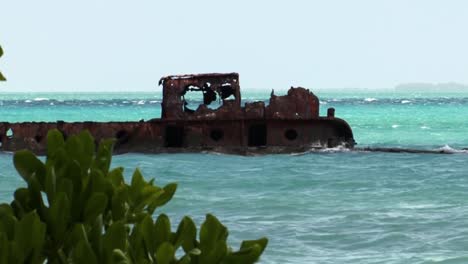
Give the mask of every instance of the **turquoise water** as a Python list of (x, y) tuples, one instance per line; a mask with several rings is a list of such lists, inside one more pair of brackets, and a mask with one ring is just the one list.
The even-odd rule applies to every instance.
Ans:
[[(245, 157), (212, 153), (143, 155), (139, 154), (116, 155), (113, 162), (115, 166), (124, 165), (128, 177), (134, 167), (140, 167), (147, 178), (154, 177), (161, 184), (178, 181), (179, 188), (172, 202), (159, 211), (170, 215), (176, 225), (183, 215), (191, 215), (199, 225), (207, 212), (214, 213), (230, 230), (230, 245), (237, 246), (241, 240), (269, 236), (270, 242), (261, 263), (468, 263), (468, 154), (457, 150), (468, 146), (468, 93), (411, 93), (387, 91), (319, 91), (322, 115), (328, 107), (335, 107), (337, 116), (344, 118), (350, 123), (359, 146), (396, 146), (427, 149), (449, 149), (456, 153), (451, 155), (421, 154), (401, 154), (328, 150), (317, 152)], [(93, 120), (97, 121), (150, 119), (160, 115), (160, 94), (8, 94), (0, 96), (0, 114), (2, 121), (70, 121)], [(0, 201), (10, 201), (14, 189), (24, 184), (11, 166), (11, 154), (3, 153), (0, 157)], [(268, 98), (270, 91), (257, 92), (244, 92), (243, 97), (246, 101)]]

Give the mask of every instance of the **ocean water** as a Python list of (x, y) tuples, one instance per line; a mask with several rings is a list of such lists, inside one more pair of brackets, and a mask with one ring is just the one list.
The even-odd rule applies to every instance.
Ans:
[[(441, 149), (454, 154), (420, 154), (371, 152), (330, 149), (317, 152), (295, 153), (285, 155), (239, 156), (214, 153), (186, 154), (161, 154), (155, 155), (127, 154), (114, 156), (113, 166), (124, 166), (128, 178), (135, 167), (139, 167), (147, 178), (155, 177), (158, 184), (178, 182), (179, 188), (173, 200), (158, 211), (169, 214), (175, 227), (184, 215), (191, 215), (200, 225), (206, 213), (214, 213), (230, 230), (230, 244), (237, 248), (242, 240), (267, 236), (270, 241), (260, 263), (468, 263), (468, 153), (462, 149), (468, 147), (468, 93), (379, 91), (371, 90), (318, 90), (317, 94), (321, 102), (321, 114), (325, 115), (327, 107), (335, 107), (337, 116), (346, 119), (353, 129), (355, 139), (360, 147), (399, 147), (421, 149)], [(73, 121), (146, 120), (160, 116), (161, 93), (101, 94), (11, 94), (0, 95), (0, 116), (2, 121)], [(9, 201), (15, 188), (25, 185), (12, 166), (10, 153), (0, 153), (0, 202)], [(266, 100), (271, 91), (243, 91), (243, 101)], [(191, 98), (194, 105), (198, 98)]]

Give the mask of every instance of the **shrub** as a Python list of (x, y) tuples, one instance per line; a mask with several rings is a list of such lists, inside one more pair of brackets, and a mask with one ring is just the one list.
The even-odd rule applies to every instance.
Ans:
[(101, 263), (155, 263), (159, 264), (180, 263), (255, 263), (267, 245), (267, 238), (251, 241), (243, 241), (238, 251), (234, 251), (227, 245), (228, 229), (209, 213), (201, 226), (198, 238), (196, 226), (190, 217), (183, 217), (176, 230), (172, 232), (169, 217), (161, 213), (155, 221), (152, 217), (157, 208), (167, 203), (175, 193), (177, 185), (172, 183), (162, 187), (155, 185), (154, 180), (146, 181), (138, 169), (133, 174), (130, 184), (125, 183), (122, 167), (110, 169), (113, 146), (113, 140), (102, 141), (96, 150), (94, 138), (86, 131), (70, 137), (65, 141), (59, 130), (51, 130), (47, 137), (47, 160), (43, 162), (30, 152), (25, 150), (15, 153), (13, 159), (15, 168), (28, 185), (14, 191), (14, 200), (9, 204), (0, 204), (0, 263), (84, 263), (88, 264)]
[[(5, 77), (3, 76), (1, 72), (0, 73), (0, 81), (6, 81)], [(0, 57), (4, 56), (3, 55), (3, 50), (0, 45)]]

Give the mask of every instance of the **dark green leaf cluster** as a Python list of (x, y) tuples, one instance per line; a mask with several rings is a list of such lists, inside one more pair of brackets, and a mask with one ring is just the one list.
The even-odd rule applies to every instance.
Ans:
[[(6, 81), (6, 79), (2, 74), (0, 71), (0, 81)], [(4, 56), (3, 55), (3, 50), (1, 46), (0, 47), (0, 57)]]
[(102, 141), (96, 150), (94, 138), (86, 131), (65, 140), (59, 130), (51, 130), (47, 136), (48, 149), (45, 164), (29, 151), (20, 151), (14, 154), (14, 164), (18, 172), (27, 183), (27, 187), (17, 189), (14, 194), (14, 200), (9, 204), (0, 204), (0, 263), (83, 263), (90, 264), (105, 263), (134, 264), (149, 263), (165, 264), (174, 263), (198, 264), (225, 263), (255, 263), (267, 245), (267, 238), (251, 241), (244, 241), (238, 251), (233, 251), (227, 244), (228, 230), (213, 216), (208, 214), (201, 227), (197, 239), (197, 227), (190, 217), (183, 218), (175, 231), (171, 231), (171, 223), (166, 215), (160, 214), (155, 221), (152, 217), (157, 208), (167, 203), (175, 193), (177, 185), (173, 183), (160, 187), (154, 184), (154, 180), (146, 181), (139, 170), (135, 170), (130, 184), (124, 183), (123, 168), (110, 169), (113, 145), (113, 140)]

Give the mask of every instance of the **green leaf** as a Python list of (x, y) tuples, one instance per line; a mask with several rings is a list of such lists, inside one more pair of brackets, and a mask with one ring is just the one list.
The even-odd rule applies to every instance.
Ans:
[(123, 167), (119, 167), (111, 170), (107, 175), (107, 176), (111, 181), (114, 187), (116, 188), (125, 185), (125, 181), (123, 175), (124, 169)]
[(183, 256), (179, 261), (178, 260), (176, 264), (190, 264), (191, 262), (191, 257), (188, 255)]
[(53, 129), (49, 131), (47, 135), (47, 154), (48, 158), (50, 158), (54, 156), (54, 155), (58, 150), (59, 149), (64, 147), (65, 143), (63, 136), (63, 134), (57, 129)]
[(113, 252), (112, 257), (112, 263), (119, 264), (130, 264), (132, 263), (131, 260), (127, 257), (123, 251), (119, 249), (115, 249)]
[(266, 247), (268, 243), (268, 238), (263, 238), (256, 240), (244, 241), (242, 242), (240, 250), (236, 252), (227, 255), (224, 261), (227, 264), (244, 263), (248, 264), (249, 263), (255, 263), (263, 252)]
[(162, 214), (158, 216), (158, 217), (155, 224), (155, 232), (156, 236), (155, 237), (156, 245), (160, 245), (164, 242), (169, 242), (171, 238), (171, 228), (170, 221), (167, 215), (163, 214)]
[(43, 247), (45, 240), (46, 229), (46, 225), (40, 221), (39, 217), (35, 211), (32, 211), (24, 216), (15, 226), (15, 238), (14, 236), (15, 244), (15, 256), (20, 256), (21, 262), (29, 258), (30, 263), (38, 263), (41, 258)]
[(108, 140), (103, 140), (99, 145), (94, 162), (94, 167), (99, 169), (100, 170), (105, 174), (107, 174), (111, 163), (112, 157), (113, 148), (115, 140), (111, 139), (106, 139)]
[(223, 264), (233, 264), (242, 263), (249, 264), (257, 262), (262, 252), (261, 246), (258, 244), (254, 244), (253, 246), (248, 248), (249, 249), (243, 249), (237, 252), (231, 253), (228, 254), (223, 260)]
[(94, 221), (91, 225), (86, 225), (87, 231), (87, 239), (96, 255), (97, 259), (98, 259), (102, 260), (103, 252), (103, 224), (103, 219), (102, 215), (97, 216)]
[(110, 261), (112, 258), (114, 250), (117, 249), (121, 250), (125, 252), (127, 245), (127, 236), (126, 227), (123, 222), (116, 222), (111, 225), (104, 236), (103, 243), (106, 259)]
[(129, 207), (127, 202), (128, 198), (128, 194), (126, 188), (119, 188), (119, 189), (115, 191), (114, 196), (113, 194), (111, 204), (112, 214), (112, 218), (114, 221), (125, 220), (123, 219), (127, 216), (129, 209)]
[[(6, 81), (6, 79), (2, 74), (0, 71), (0, 81)], [(3, 50), (0, 45), (0, 57), (4, 56), (3, 55)]]
[(78, 139), (82, 146), (82, 161), (81, 165), (85, 168), (89, 168), (91, 165), (92, 160), (94, 156), (95, 150), (95, 144), (94, 139), (88, 130), (84, 130), (78, 134)]
[(173, 243), (176, 249), (181, 245), (186, 253), (187, 253), (196, 247), (196, 232), (197, 232), (195, 223), (193, 221), (190, 217), (186, 216), (181, 220), (181, 221), (178, 227), (177, 231), (175, 235), (174, 243)]
[(228, 234), (227, 228), (219, 222), (217, 218), (210, 214), (207, 214), (205, 222), (202, 225), (200, 229), (200, 243), (199, 247), (202, 253), (200, 257), (200, 263), (217, 263), (223, 259), (227, 253), (227, 244), (226, 242)]
[(13, 216), (13, 210), (10, 205), (9, 205), (5, 203), (1, 204), (0, 205), (0, 217), (5, 216)]
[(249, 240), (243, 241), (240, 248), (241, 250), (250, 248), (256, 245), (260, 246), (261, 250), (261, 254), (266, 247), (268, 243), (268, 239), (264, 237), (257, 240)]
[[(24, 213), (31, 211), (30, 200), (31, 202), (31, 197), (30, 190), (26, 188), (18, 188), (14, 193), (14, 201), (16, 205), (20, 206), (20, 210), (21, 209), (25, 211)], [(21, 218), (22, 218), (22, 215), (17, 215)]]
[(153, 221), (150, 215), (147, 215), (141, 222), (139, 226), (139, 231), (140, 231), (147, 250), (150, 255), (154, 255), (154, 253), (156, 249), (155, 232), (155, 228), (153, 222)]
[(9, 256), (11, 251), (9, 242), (6, 234), (1, 232), (0, 233), (0, 263), (10, 263), (9, 258), (10, 258)]
[(13, 209), (10, 205), (6, 204), (1, 204), (0, 207), (0, 234), (2, 233), (6, 235), (8, 240), (12, 240), (14, 235), (14, 230), (15, 224), (17, 221), (14, 215), (14, 213)]
[(147, 184), (139, 169), (136, 169), (133, 174), (130, 187), (131, 195), (136, 198), (133, 198), (136, 200), (139, 195), (141, 191)]
[(79, 223), (72, 225), (70, 235), (66, 237), (64, 245), (65, 248), (72, 248), (76, 246), (79, 241), (88, 241), (88, 237), (84, 225), (80, 223)]
[(214, 248), (215, 244), (221, 241), (227, 241), (228, 232), (226, 227), (220, 223), (218, 219), (214, 216), (207, 213), (205, 221), (202, 225), (200, 229), (200, 248), (203, 252), (208, 249)]
[(53, 238), (57, 241), (62, 241), (65, 237), (66, 232), (68, 227), (68, 222), (70, 218), (71, 214), (70, 209), (70, 203), (66, 194), (62, 192), (58, 193), (56, 199), (52, 203), (49, 211), (50, 223), (49, 228)]
[(55, 198), (57, 186), (57, 179), (54, 167), (48, 164), (46, 166), (46, 171), (45, 184), (44, 188), (47, 195), (48, 200), (49, 204), (52, 204)]
[(72, 257), (73, 263), (79, 263), (94, 264), (98, 264), (97, 258), (96, 257), (92, 249), (90, 244), (85, 240), (80, 240), (77, 244), (73, 251)]
[(151, 215), (157, 207), (160, 207), (164, 205), (171, 200), (176, 191), (177, 187), (177, 184), (175, 183), (170, 183), (163, 188), (164, 193), (156, 198), (150, 205), (149, 204), (148, 211)]
[(23, 179), (27, 182), (29, 182), (31, 177), (35, 174), (39, 181), (43, 186), (46, 172), (45, 165), (30, 151), (26, 150), (22, 150), (15, 153), (13, 159), (14, 165), (16, 169)]
[(173, 246), (169, 243), (167, 242), (162, 243), (157, 250), (156, 254), (156, 258), (157, 264), (169, 264), (174, 260), (175, 250)]
[(30, 203), (31, 209), (35, 209), (41, 217), (44, 217), (44, 214), (46, 209), (42, 196), (42, 187), (37, 178), (35, 174), (33, 174), (28, 183), (28, 188), (30, 195)]
[(104, 211), (107, 205), (108, 200), (106, 195), (102, 193), (94, 193), (88, 200), (85, 207), (84, 212), (84, 220), (89, 223), (92, 223), (98, 215), (103, 214)]
[(73, 160), (68, 163), (66, 168), (65, 171), (65, 177), (71, 180), (71, 181), (73, 185), (73, 193), (78, 194), (82, 193), (84, 183), (82, 182), (86, 180), (86, 176), (84, 178), (81, 172), (82, 169), (78, 162), (79, 161)]

